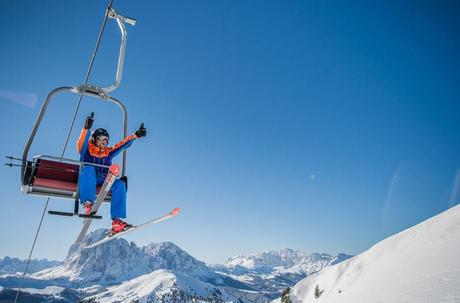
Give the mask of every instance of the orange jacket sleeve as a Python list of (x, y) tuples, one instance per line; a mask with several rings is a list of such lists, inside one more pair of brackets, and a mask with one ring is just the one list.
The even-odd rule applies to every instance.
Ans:
[(135, 134), (133, 134), (125, 138), (119, 142), (115, 144), (110, 152), (111, 156), (113, 157), (117, 155), (122, 151), (131, 146), (131, 145), (137, 137)]
[(85, 128), (83, 128), (77, 141), (77, 151), (81, 154), (85, 153), (87, 149), (89, 133), (89, 130)]

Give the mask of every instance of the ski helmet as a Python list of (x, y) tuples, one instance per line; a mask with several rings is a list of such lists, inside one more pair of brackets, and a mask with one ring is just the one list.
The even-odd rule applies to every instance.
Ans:
[(91, 140), (92, 138), (93, 143), (97, 143), (96, 142), (97, 137), (102, 136), (107, 136), (105, 137), (110, 138), (108, 131), (102, 128), (97, 128), (97, 129), (93, 131), (91, 135)]

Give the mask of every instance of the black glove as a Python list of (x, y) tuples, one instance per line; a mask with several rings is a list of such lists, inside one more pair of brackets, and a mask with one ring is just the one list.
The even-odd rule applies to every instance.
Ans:
[(142, 123), (138, 130), (135, 133), (135, 134), (138, 138), (145, 137), (147, 133), (147, 131), (145, 127), (144, 128), (144, 123)]
[(92, 112), (91, 115), (86, 118), (84, 128), (86, 129), (90, 129), (92, 127), (94, 120), (94, 112)]

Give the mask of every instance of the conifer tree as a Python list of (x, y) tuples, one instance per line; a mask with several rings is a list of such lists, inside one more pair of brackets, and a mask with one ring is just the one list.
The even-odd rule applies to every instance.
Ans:
[(314, 295), (315, 299), (317, 299), (321, 296), (324, 291), (325, 290), (320, 290), (318, 285), (316, 285)]
[(289, 286), (288, 288), (284, 289), (282, 293), (281, 300), (282, 303), (292, 303), (291, 299), (290, 298), (290, 293), (291, 289)]

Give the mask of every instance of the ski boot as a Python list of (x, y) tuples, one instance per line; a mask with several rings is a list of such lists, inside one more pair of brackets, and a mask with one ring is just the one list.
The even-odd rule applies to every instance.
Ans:
[(88, 216), (92, 215), (93, 213), (91, 212), (93, 204), (93, 202), (87, 201), (86, 201), (81, 205), (83, 206), (84, 214)]
[(108, 234), (109, 237), (121, 232), (125, 231), (133, 227), (133, 225), (127, 223), (117, 218), (118, 219), (113, 219), (112, 223), (112, 227)]

